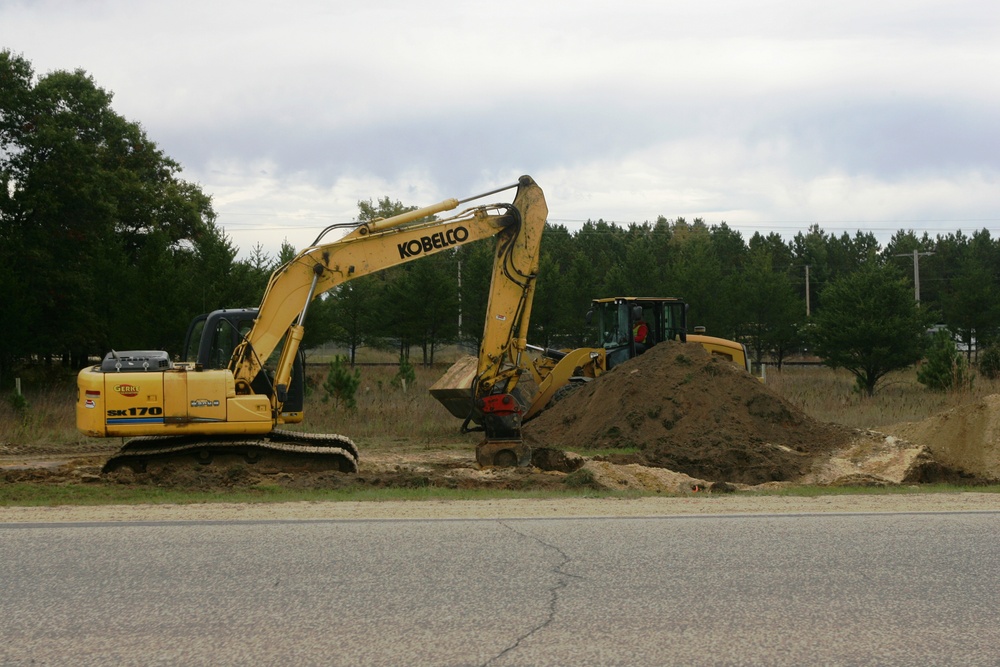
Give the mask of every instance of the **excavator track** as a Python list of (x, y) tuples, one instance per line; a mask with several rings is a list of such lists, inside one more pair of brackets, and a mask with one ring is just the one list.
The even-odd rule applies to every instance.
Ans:
[(133, 438), (105, 463), (101, 473), (108, 473), (126, 466), (137, 472), (145, 472), (149, 463), (162, 462), (205, 465), (240, 462), (281, 471), (298, 471), (337, 470), (348, 473), (356, 473), (358, 469), (358, 450), (354, 442), (345, 436), (334, 434), (316, 434), (279, 430), (275, 430), (263, 436), (239, 436), (217, 437), (195, 436), (154, 436)]

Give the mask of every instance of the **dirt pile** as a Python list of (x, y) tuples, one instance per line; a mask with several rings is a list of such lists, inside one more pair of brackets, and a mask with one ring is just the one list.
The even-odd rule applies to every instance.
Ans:
[(857, 436), (847, 445), (818, 460), (814, 465), (810, 473), (799, 479), (798, 483), (831, 486), (874, 486), (881, 487), (902, 484), (945, 482), (961, 482), (960, 475), (938, 463), (924, 446), (876, 431), (857, 431)]
[(941, 465), (980, 480), (1000, 481), (1000, 395), (995, 394), (932, 416), (922, 421), (900, 424), (885, 429), (894, 435), (926, 447)]
[(523, 427), (526, 441), (533, 446), (569, 449), (627, 449), (635, 453), (606, 456), (614, 463), (632, 463), (666, 468), (698, 479), (749, 484), (797, 480), (810, 471), (816, 461), (849, 443), (857, 434), (851, 429), (814, 420), (768, 389), (763, 383), (727, 361), (711, 356), (699, 345), (666, 342), (621, 365), (566, 397)]
[(723, 484), (717, 485), (663, 468), (652, 467), (634, 464), (617, 465), (604, 461), (588, 461), (574, 477), (594, 488), (621, 491), (643, 491), (677, 495), (689, 493), (736, 490)]

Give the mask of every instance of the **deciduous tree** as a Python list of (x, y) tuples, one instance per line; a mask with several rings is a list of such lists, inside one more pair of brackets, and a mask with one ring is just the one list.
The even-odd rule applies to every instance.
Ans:
[[(211, 201), (198, 187), (179, 179), (180, 166), (156, 147), (139, 124), (124, 119), (111, 108), (112, 94), (99, 87), (83, 70), (53, 72), (36, 79), (31, 66), (23, 57), (0, 50), (0, 227), (1, 299), (0, 334), (7, 344), (6, 357), (62, 355), (66, 360), (100, 352), (113, 342), (117, 347), (151, 345), (176, 336), (175, 330), (154, 325), (160, 313), (176, 303), (172, 290), (183, 289), (172, 279), (182, 277), (170, 268), (184, 263), (197, 243), (216, 232)], [(186, 323), (186, 312), (170, 314)]]

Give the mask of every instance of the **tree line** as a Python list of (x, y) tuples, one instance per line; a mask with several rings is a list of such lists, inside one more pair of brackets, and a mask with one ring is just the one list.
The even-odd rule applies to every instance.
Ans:
[[(274, 258), (257, 245), (244, 259), (220, 226), (209, 194), (180, 177), (181, 166), (161, 151), (140, 125), (113, 112), (111, 95), (82, 70), (36, 76), (28, 60), (9, 51), (0, 51), (0, 354), (0, 383), (9, 383), (13, 371), (25, 363), (60, 363), (74, 369), (111, 349), (164, 349), (179, 352), (189, 320), (198, 314), (222, 307), (250, 307), (258, 305), (271, 272), (296, 251), (287, 242)], [(623, 225), (594, 220), (576, 230), (550, 223), (543, 234), (540, 275), (531, 319), (529, 342), (550, 348), (593, 344), (584, 316), (592, 298), (618, 295), (683, 297), (690, 305), (689, 325), (703, 325), (710, 334), (745, 341), (756, 360), (780, 361), (793, 352), (811, 349), (833, 356), (840, 342), (815, 335), (825, 327), (864, 330), (874, 346), (873, 329), (887, 335), (886, 305), (900, 300), (911, 330), (940, 321), (971, 349), (995, 341), (999, 327), (1000, 245), (986, 230), (930, 236), (900, 229), (883, 248), (871, 232), (833, 235), (814, 225), (787, 240), (775, 233), (744, 236), (724, 223), (661, 217), (654, 221)], [(483, 328), (494, 243), (484, 240), (346, 283), (313, 303), (307, 324), (306, 347), (332, 341), (355, 353), (361, 346), (390, 346), (406, 358), (432, 363), (440, 346), (460, 341), (475, 345)], [(357, 221), (393, 215), (410, 207), (387, 197), (359, 202)], [(919, 259), (920, 307), (914, 306), (913, 251)], [(882, 313), (856, 310), (862, 301)], [(905, 347), (880, 340), (882, 347)]]

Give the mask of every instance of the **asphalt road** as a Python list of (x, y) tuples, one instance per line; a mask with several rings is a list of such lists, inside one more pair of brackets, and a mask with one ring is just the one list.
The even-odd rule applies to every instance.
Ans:
[(227, 523), (0, 524), (0, 665), (515, 665), (1000, 665), (1000, 512), (971, 513), (730, 516), (598, 519), (231, 522)]

